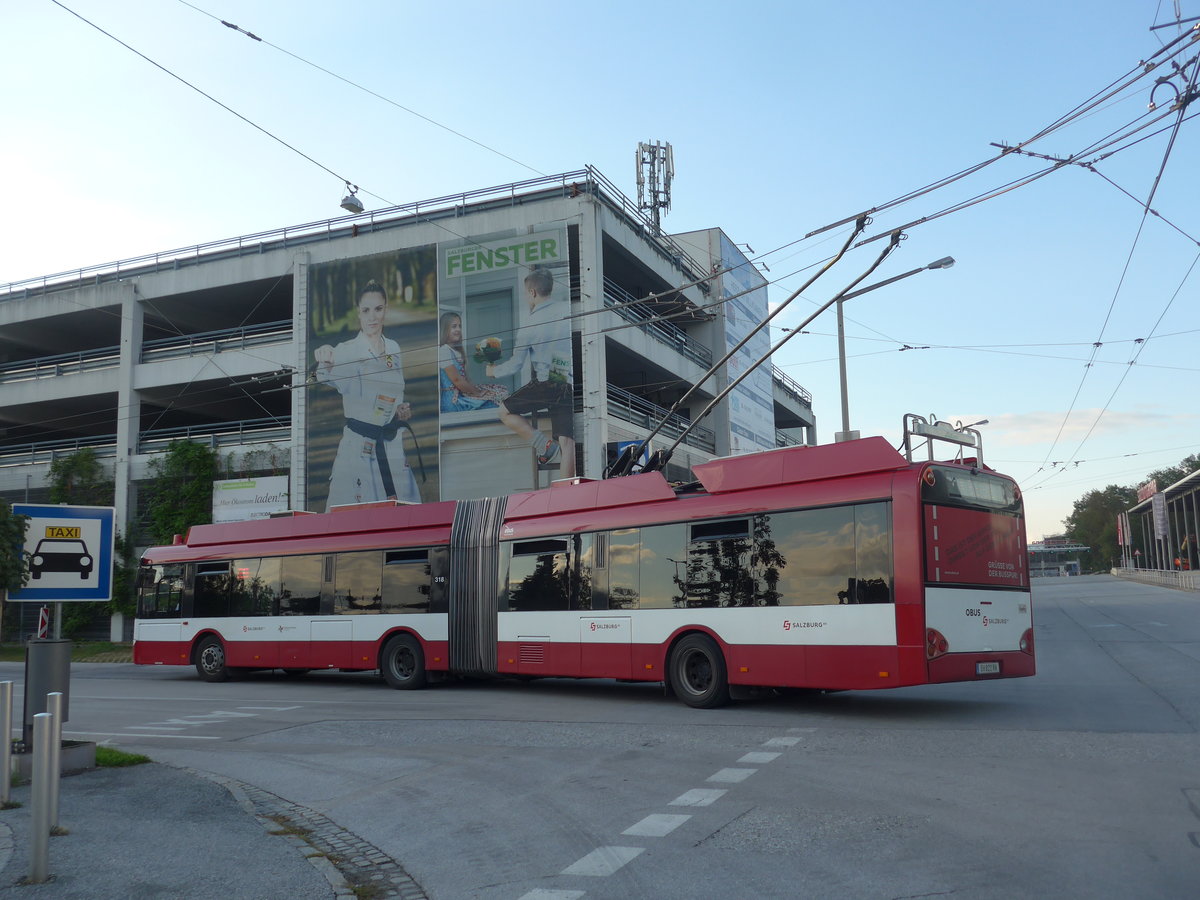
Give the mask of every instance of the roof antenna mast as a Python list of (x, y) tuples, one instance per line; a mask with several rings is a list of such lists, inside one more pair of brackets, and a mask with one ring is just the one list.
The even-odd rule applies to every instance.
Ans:
[(639, 210), (648, 212), (655, 235), (662, 234), (661, 216), (670, 210), (671, 200), (671, 183), (674, 177), (673, 151), (670, 142), (639, 142), (636, 157), (638, 205)]

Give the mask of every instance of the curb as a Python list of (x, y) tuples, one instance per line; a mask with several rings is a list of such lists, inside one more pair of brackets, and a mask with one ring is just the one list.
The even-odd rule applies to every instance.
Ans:
[(342, 828), (322, 814), (284, 799), (260, 788), (226, 777), (187, 767), (174, 767), (184, 772), (207, 780), (225, 788), (240, 806), (271, 834), (283, 838), (311, 863), (329, 882), (337, 900), (356, 900), (355, 886), (370, 885), (378, 891), (371, 895), (379, 900), (430, 900), (423, 889), (407, 872), (400, 863), (357, 835)]

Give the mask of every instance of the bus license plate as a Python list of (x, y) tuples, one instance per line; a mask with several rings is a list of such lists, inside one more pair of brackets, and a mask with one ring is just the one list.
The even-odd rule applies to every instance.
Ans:
[(976, 674), (981, 675), (1000, 674), (1000, 661), (992, 661), (990, 662), (978, 662), (976, 665)]

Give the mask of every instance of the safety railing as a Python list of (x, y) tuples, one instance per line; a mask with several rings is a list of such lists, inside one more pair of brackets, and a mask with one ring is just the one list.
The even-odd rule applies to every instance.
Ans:
[(141, 359), (143, 363), (191, 356), (198, 354), (208, 354), (288, 341), (292, 339), (293, 323), (288, 319), (248, 326), (177, 336), (142, 342)]
[(712, 354), (709, 348), (690, 337), (685, 331), (669, 321), (649, 321), (655, 318), (654, 312), (643, 304), (635, 304), (638, 299), (607, 277), (604, 280), (604, 301), (606, 306), (659, 342), (677, 351), (707, 369), (712, 365)]
[(1111, 572), (1114, 576), (1130, 581), (1158, 585), (1181, 590), (1200, 591), (1200, 571), (1185, 571), (1163, 570), (1123, 567), (1114, 567)]
[(0, 364), (0, 383), (13, 383), (114, 368), (120, 365), (120, 347), (115, 346), (64, 354), (41, 357)]
[[(471, 207), (519, 204), (538, 192), (555, 191), (571, 197), (582, 193), (601, 194), (608, 204), (638, 227), (665, 256), (687, 270), (695, 279), (704, 270), (671, 236), (657, 232), (633, 202), (592, 166), (583, 169), (438, 197), (397, 206), (244, 235), (16, 281), (0, 285), (0, 302), (50, 290), (117, 281), (135, 275), (182, 268), (205, 261), (259, 254), (334, 238), (402, 225), (413, 220), (429, 220), (461, 216)], [(708, 291), (708, 283), (699, 286)]]
[(800, 446), (802, 442), (778, 429), (775, 433), (776, 445), (777, 448), (796, 446)]
[(772, 365), (772, 377), (774, 382), (786, 393), (790, 395), (800, 403), (811, 409), (812, 403), (812, 396), (810, 392), (778, 368)]
[[(187, 440), (202, 443), (213, 448), (248, 444), (291, 441), (290, 418), (282, 417), (147, 430), (139, 435), (137, 453), (152, 453), (165, 451), (172, 441)], [(59, 457), (69, 455), (85, 448), (91, 448), (99, 459), (116, 456), (117, 436), (113, 434), (76, 438), (41, 441), (0, 446), (0, 467), (47, 464)]]
[(164, 451), (173, 441), (190, 441), (203, 444), (213, 448), (257, 443), (288, 442), (291, 438), (291, 428), (290, 417), (280, 417), (218, 423), (150, 430), (139, 435), (138, 453), (151, 453)]
[(91, 448), (99, 459), (116, 456), (116, 434), (108, 434), (77, 438), (12, 444), (0, 446), (0, 468), (14, 466), (49, 464), (59, 457), (72, 454), (82, 449)]
[(666, 409), (609, 383), (607, 387), (607, 409), (611, 416), (650, 430), (662, 421), (663, 425), (659, 434), (665, 437), (676, 438), (692, 427), (683, 442), (706, 452), (716, 453), (715, 432), (707, 427), (697, 425), (693, 427), (690, 420), (677, 414), (670, 414)]

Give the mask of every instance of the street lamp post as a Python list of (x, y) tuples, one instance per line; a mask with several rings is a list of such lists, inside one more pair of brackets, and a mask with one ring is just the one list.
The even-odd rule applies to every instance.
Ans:
[(843, 302), (874, 290), (884, 287), (927, 270), (951, 268), (955, 263), (954, 258), (947, 256), (923, 266), (906, 272), (861, 289), (844, 294), (837, 301), (837, 328), (842, 424), (842, 431), (835, 434), (835, 443), (859, 438), (859, 432), (850, 430), (846, 352), (843, 307)]

